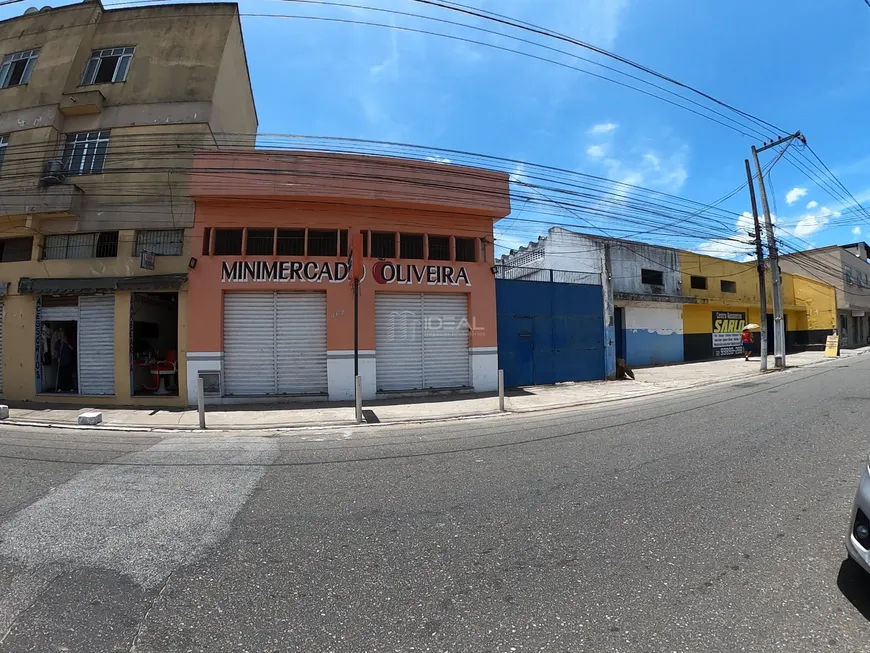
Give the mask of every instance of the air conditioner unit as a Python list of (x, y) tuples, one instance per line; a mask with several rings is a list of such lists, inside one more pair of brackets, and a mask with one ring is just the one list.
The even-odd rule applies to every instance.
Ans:
[(62, 161), (58, 160), (50, 160), (45, 164), (41, 178), (42, 182), (47, 185), (54, 184), (59, 184), (63, 182), (66, 175)]

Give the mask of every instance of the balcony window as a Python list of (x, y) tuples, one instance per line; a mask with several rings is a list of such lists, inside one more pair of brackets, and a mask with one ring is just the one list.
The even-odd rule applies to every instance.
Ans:
[(0, 64), (0, 88), (4, 88), (27, 84), (29, 80), (39, 54), (39, 49), (26, 51), (6, 55)]
[(97, 131), (68, 134), (62, 158), (65, 170), (70, 174), (77, 175), (102, 173), (109, 141), (110, 131)]
[(173, 230), (160, 230), (138, 231), (136, 234), (134, 256), (138, 256), (144, 251), (157, 255), (166, 256), (181, 256), (184, 242), (184, 229), (175, 229)]
[(93, 51), (86, 65), (81, 84), (85, 85), (120, 82), (125, 81), (135, 49), (134, 47), (117, 47)]

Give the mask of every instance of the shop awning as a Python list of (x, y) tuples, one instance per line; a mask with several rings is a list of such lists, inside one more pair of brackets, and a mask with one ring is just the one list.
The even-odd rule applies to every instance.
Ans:
[(35, 294), (58, 295), (85, 294), (120, 290), (137, 291), (162, 290), (179, 290), (187, 278), (187, 273), (175, 274), (126, 277), (61, 278), (20, 278), (18, 289), (19, 294)]

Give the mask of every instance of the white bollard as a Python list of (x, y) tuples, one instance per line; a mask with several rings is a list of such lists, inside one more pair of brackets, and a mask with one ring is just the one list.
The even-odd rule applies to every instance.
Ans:
[(7, 419), (9, 416), (9, 410), (8, 405), (0, 405), (0, 419)]
[(94, 411), (92, 412), (87, 412), (79, 415), (77, 421), (79, 425), (99, 425), (102, 421), (102, 413), (98, 411)]
[(204, 382), (201, 376), (198, 378), (197, 389), (197, 401), (199, 417), (199, 425), (201, 429), (206, 429), (204, 402)]
[(362, 423), (363, 419), (362, 408), (362, 376), (355, 376), (355, 413), (356, 423)]
[(504, 373), (503, 369), (498, 369), (498, 381), (499, 403), (499, 411), (504, 412), (505, 410), (504, 382)]

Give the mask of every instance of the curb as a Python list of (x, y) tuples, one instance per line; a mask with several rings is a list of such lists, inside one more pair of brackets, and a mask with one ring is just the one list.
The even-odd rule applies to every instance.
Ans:
[(99, 431), (129, 433), (192, 433), (203, 434), (221, 432), (286, 432), (319, 431), (352, 428), (369, 428), (385, 426), (442, 423), (472, 419), (505, 417), (511, 415), (520, 415), (582, 407), (590, 407), (640, 399), (667, 393), (680, 392), (718, 385), (727, 385), (747, 379), (800, 369), (861, 356), (870, 352), (863, 351), (850, 356), (822, 359), (794, 367), (787, 367), (783, 370), (771, 369), (743, 377), (701, 382), (681, 388), (662, 388), (627, 397), (620, 397), (590, 401), (578, 401), (527, 408), (484, 411), (451, 416), (380, 421), (372, 424), (366, 423), (358, 424), (354, 421), (332, 421), (314, 425), (266, 425), (258, 427), (225, 426), (202, 430), (197, 427), (177, 426), (138, 426), (134, 425), (114, 426), (107, 424), (90, 426), (8, 418), (0, 424), (28, 428), (36, 428), (78, 431)]

